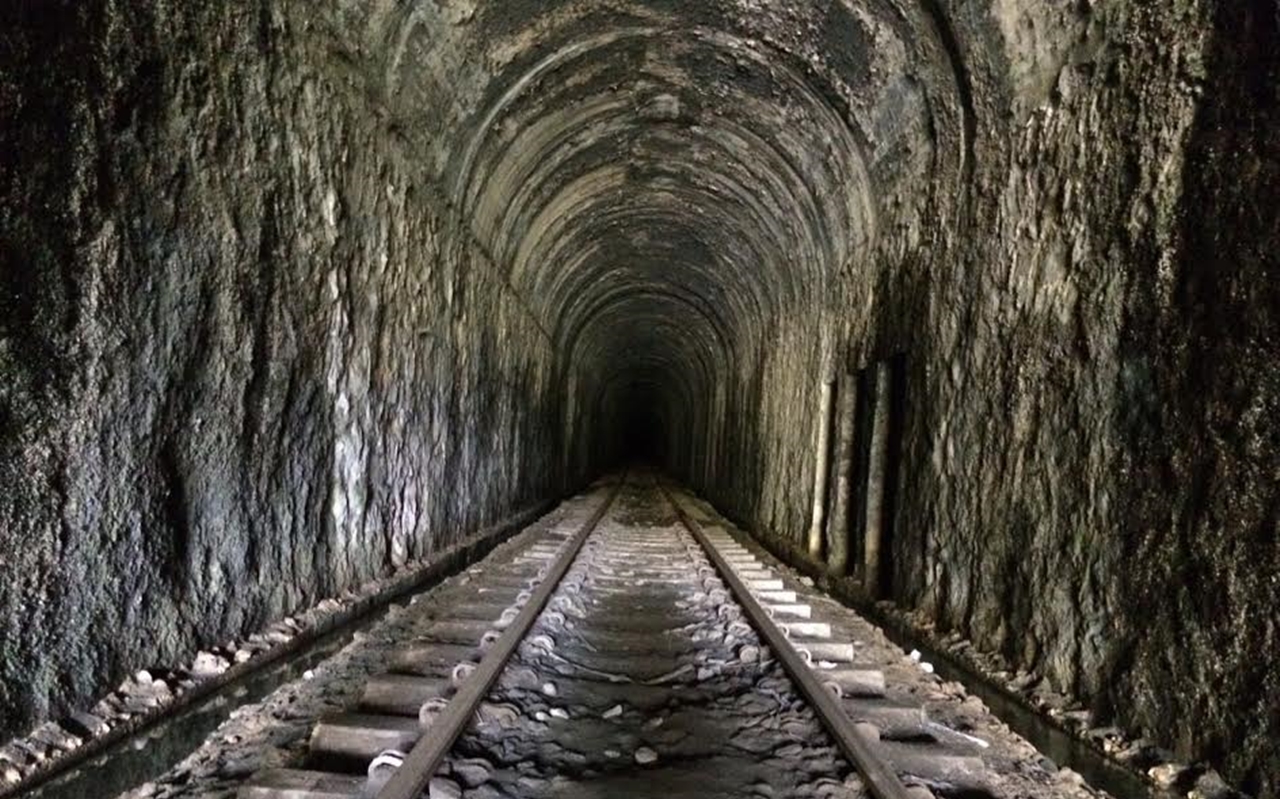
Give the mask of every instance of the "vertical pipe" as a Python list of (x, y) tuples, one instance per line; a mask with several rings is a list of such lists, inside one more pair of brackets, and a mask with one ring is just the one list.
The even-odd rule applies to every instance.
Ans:
[(723, 455), (726, 447), (727, 423), (726, 392), (723, 379), (717, 383), (715, 395), (715, 405), (712, 456), (712, 473), (708, 476), (707, 491), (714, 494), (723, 481), (721, 474)]
[(577, 476), (574, 471), (576, 439), (575, 418), (577, 410), (577, 375), (570, 370), (567, 376), (564, 398), (564, 414), (562, 444), (562, 488), (567, 491), (576, 485)]
[(814, 479), (812, 519), (808, 537), (808, 551), (811, 558), (820, 559), (823, 553), (823, 533), (826, 504), (826, 490), (829, 470), (832, 397), (833, 393), (833, 380), (824, 379), (820, 391), (820, 398)]
[(709, 403), (708, 419), (705, 427), (703, 468), (700, 488), (704, 494), (714, 479), (716, 467), (716, 437), (718, 425), (718, 411), (712, 398)]
[(850, 525), (853, 473), (856, 402), (856, 388), (857, 382), (852, 374), (841, 373), (837, 387), (837, 453), (836, 457), (831, 518), (828, 527), (828, 572), (834, 575), (843, 576), (848, 572), (850, 540)]
[(869, 452), (864, 545), (865, 589), (872, 598), (880, 597), (881, 585), (880, 563), (885, 514), (885, 497), (889, 450), (891, 389), (890, 365), (887, 361), (877, 364), (871, 376), (873, 397), (873, 419)]

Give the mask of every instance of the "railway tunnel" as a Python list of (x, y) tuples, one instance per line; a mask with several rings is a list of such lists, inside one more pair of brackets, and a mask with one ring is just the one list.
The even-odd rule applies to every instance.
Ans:
[[(0, 739), (17, 738), (92, 705), (136, 672), (170, 666), (426, 564), (637, 462), (702, 497), (771, 553), (851, 603), (943, 644), (959, 642), (992, 681), (1038, 687), (1043, 711), (1073, 712), (1173, 760), (1213, 772), (1253, 796), (1279, 795), (1280, 487), (1280, 334), (1277, 8), (1274, 3), (975, 0), (372, 0), (368, 2), (6, 2), (0, 18)], [(13, 780), (46, 755), (10, 746), (0, 756)]]

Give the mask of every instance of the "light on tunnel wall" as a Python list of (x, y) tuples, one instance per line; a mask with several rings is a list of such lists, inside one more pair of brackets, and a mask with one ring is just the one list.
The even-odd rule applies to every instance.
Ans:
[(832, 404), (834, 389), (834, 384), (832, 380), (824, 378), (820, 386), (819, 399), (817, 439), (811, 524), (808, 539), (809, 556), (817, 560), (823, 556), (823, 532), (825, 520), (826, 496), (826, 489), (829, 479), (830, 453), (830, 438), (832, 423)]

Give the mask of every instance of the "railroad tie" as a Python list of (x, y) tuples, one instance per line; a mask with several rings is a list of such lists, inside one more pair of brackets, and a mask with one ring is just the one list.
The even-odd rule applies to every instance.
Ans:
[[(657, 483), (650, 490), (668, 503), (667, 521), (646, 525), (613, 520), (635, 514), (643, 489), (621, 481), (593, 492), (601, 501), (573, 505), (572, 523), (555, 527), (556, 537), (541, 540), (512, 555), (505, 568), (470, 572), (472, 594), (416, 628), (419, 632), (390, 657), (388, 673), (369, 677), (354, 708), (319, 720), (312, 732), (306, 769), (270, 769), (259, 772), (239, 790), (243, 799), (417, 799), (477, 713), (481, 721), (469, 735), (504, 735), (503, 713), (531, 722), (516, 706), (523, 696), (541, 696), (537, 720), (552, 738), (571, 728), (588, 737), (612, 735), (621, 722), (637, 730), (662, 730), (639, 723), (684, 711), (678, 730), (697, 741), (699, 725), (713, 723), (687, 708), (714, 708), (727, 680), (740, 672), (786, 675), (814, 713), (806, 723), (822, 738), (816, 717), (877, 799), (928, 799), (933, 795), (921, 785), (981, 786), (985, 765), (975, 746), (938, 733), (921, 704), (894, 692), (881, 665), (857, 661), (858, 649), (768, 562), (710, 521), (713, 513), (684, 504)], [(662, 768), (664, 755), (657, 743), (610, 755), (632, 769)], [(770, 693), (731, 693), (749, 707), (769, 708)], [(734, 663), (705, 655), (703, 646), (720, 646)], [(733, 768), (707, 776), (707, 780), (734, 779)], [(571, 707), (556, 704), (565, 691), (576, 697)], [(715, 736), (702, 735), (703, 746), (718, 746)]]

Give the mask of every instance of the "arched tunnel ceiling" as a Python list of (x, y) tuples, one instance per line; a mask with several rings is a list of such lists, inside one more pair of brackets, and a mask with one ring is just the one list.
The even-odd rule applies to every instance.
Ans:
[(450, 206), (557, 345), (583, 391), (609, 396), (602, 383), (633, 380), (638, 374), (698, 399), (748, 354), (784, 317), (818, 322), (840, 297), (842, 276), (870, 269), (878, 234), (900, 217), (951, 199), (964, 162), (963, 81), (925, 0), (811, 0), (803, 2), (740, 0), (571, 2), (420, 0), (347, 9), (348, 22), (367, 33), (365, 53), (382, 53), (386, 107), (406, 137), (432, 143), (434, 158), (424, 159)]

